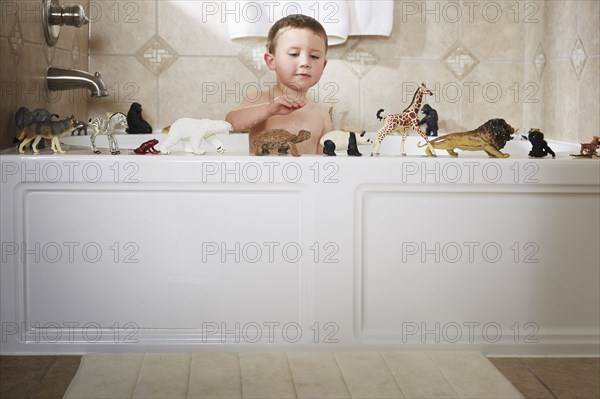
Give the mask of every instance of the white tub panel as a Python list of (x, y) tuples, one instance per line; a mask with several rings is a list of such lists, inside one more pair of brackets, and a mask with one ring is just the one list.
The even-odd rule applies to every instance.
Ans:
[[(598, 193), (553, 193), (550, 187), (539, 193), (505, 192), (479, 192), (475, 189), (467, 189), (463, 192), (423, 191), (416, 187), (381, 188), (363, 186), (359, 191), (357, 208), (359, 212), (355, 240), (361, 250), (356, 269), (358, 296), (356, 322), (357, 334), (366, 340), (389, 337), (406, 342), (435, 342), (444, 339), (444, 327), (450, 340), (462, 333), (461, 341), (494, 339), (498, 330), (504, 339), (515, 339), (520, 343), (531, 333), (537, 337), (567, 330), (571, 326), (578, 325), (581, 331), (596, 332), (600, 321), (597, 305), (600, 301), (597, 286), (600, 276), (599, 269), (590, 265), (600, 265), (600, 255), (596, 247), (589, 244), (600, 242), (600, 231), (595, 228), (585, 240), (579, 239), (582, 226), (600, 226), (598, 212), (563, 212), (566, 208), (588, 210), (598, 208)], [(488, 323), (488, 335), (483, 335), (480, 330)], [(479, 333), (470, 335), (470, 325)]]
[[(25, 320), (28, 325), (90, 320), (107, 328), (115, 323), (134, 322), (141, 328), (200, 328), (203, 322), (298, 322), (300, 315), (299, 281), (301, 262), (295, 261), (297, 245), (303, 244), (300, 238), (302, 204), (298, 192), (284, 191), (250, 191), (208, 192), (181, 189), (160, 191), (146, 190), (137, 187), (135, 191), (87, 190), (45, 191), (24, 191), (24, 241), (27, 248), (39, 247), (25, 262)], [(285, 253), (282, 245), (268, 247), (270, 242), (290, 243)], [(148, 203), (152, 204), (152, 212), (148, 212)], [(270, 209), (268, 214), (258, 209)]]

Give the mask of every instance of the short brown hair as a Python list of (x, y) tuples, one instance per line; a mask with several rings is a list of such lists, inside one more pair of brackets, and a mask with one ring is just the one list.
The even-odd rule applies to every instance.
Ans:
[(327, 34), (323, 26), (315, 18), (301, 14), (292, 14), (279, 20), (270, 28), (266, 46), (269, 53), (274, 54), (275, 49), (280, 32), (286, 29), (307, 29), (325, 40), (325, 50), (327, 53), (328, 43)]

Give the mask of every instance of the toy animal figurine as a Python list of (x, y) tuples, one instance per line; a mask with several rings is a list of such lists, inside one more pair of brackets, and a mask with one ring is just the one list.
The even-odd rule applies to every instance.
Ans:
[(98, 154), (101, 152), (96, 148), (95, 141), (97, 134), (106, 134), (108, 139), (109, 146), (109, 150), (113, 155), (120, 154), (120, 152), (116, 138), (116, 128), (120, 126), (124, 128), (127, 128), (126, 116), (121, 112), (117, 112), (108, 117), (107, 119), (98, 117), (89, 120), (89, 125), (93, 128), (93, 132), (91, 136), (91, 148), (94, 153)]
[(527, 154), (531, 157), (544, 157), (549, 154), (555, 159), (555, 154), (544, 139), (544, 134), (538, 129), (531, 129), (528, 134), (528, 138), (532, 146), (532, 150)]
[(593, 138), (590, 143), (580, 143), (581, 146), (579, 155), (587, 156), (592, 157), (598, 156), (597, 151), (597, 150), (600, 146), (599, 147), (600, 140), (600, 136), (593, 136)]
[(36, 109), (33, 111), (29, 111), (29, 109), (25, 107), (20, 107), (15, 114), (15, 123), (19, 131), (23, 130), (24, 127), (34, 122), (46, 122), (51, 121), (53, 117), (59, 118), (59, 116), (55, 114), (51, 114), (47, 109), (41, 108)]
[(286, 130), (280, 129), (269, 129), (255, 137), (252, 143), (252, 147), (255, 148), (255, 155), (260, 156), (265, 155), (269, 155), (269, 150), (274, 149), (278, 150), (279, 155), (287, 155), (288, 150), (290, 150), (293, 156), (296, 157), (300, 156), (296, 144), (309, 139), (311, 135), (310, 131), (302, 130), (295, 136)]
[(432, 108), (429, 104), (425, 104), (421, 111), (426, 115), (420, 120), (419, 125), (426, 124), (426, 136), (438, 136), (438, 115), (436, 110)]
[[(434, 148), (446, 150), (451, 156), (455, 157), (459, 155), (453, 150), (458, 149), (470, 151), (475, 151), (479, 150), (484, 151), (491, 157), (506, 158), (511, 155), (503, 153), (499, 150), (505, 147), (506, 142), (512, 139), (512, 135), (516, 131), (503, 119), (491, 119), (476, 129), (467, 132), (453, 133), (441, 136), (429, 142)], [(423, 147), (427, 144), (418, 144), (419, 147)], [(428, 147), (425, 151), (429, 154), (430, 149)]]
[(152, 128), (150, 124), (143, 119), (142, 114), (142, 107), (140, 103), (134, 102), (131, 106), (127, 114), (127, 119), (128, 127), (125, 132), (132, 134), (143, 133), (152, 133)]
[(88, 130), (90, 127), (88, 123), (81, 121), (77, 121), (77, 127), (71, 132), (71, 136), (74, 136), (76, 133), (78, 137), (79, 136), (83, 133), (83, 135), (87, 136), (88, 134)]
[(147, 141), (142, 144), (137, 148), (134, 151), (134, 153), (142, 155), (145, 154), (152, 154), (154, 155), (162, 153), (160, 151), (156, 150), (154, 146), (158, 144), (158, 140), (154, 139), (152, 139)]
[(53, 152), (62, 154), (66, 153), (61, 147), (59, 138), (71, 132), (71, 130), (77, 126), (77, 120), (72, 116), (63, 120), (55, 121), (33, 122), (24, 127), (17, 138), (22, 141), (19, 146), (19, 152), (24, 155), (24, 147), (28, 144), (33, 141), (32, 148), (35, 154), (39, 153), (37, 146), (42, 138), (51, 139)]
[(434, 95), (426, 86), (423, 82), (417, 90), (410, 105), (401, 114), (393, 114), (382, 117), (381, 115), (384, 110), (380, 109), (377, 113), (378, 119), (383, 120), (383, 127), (379, 130), (377, 138), (373, 145), (372, 156), (378, 156), (381, 143), (387, 135), (398, 129), (402, 129), (402, 139), (400, 151), (402, 155), (406, 155), (404, 147), (409, 128), (413, 128), (425, 139), (430, 151), (428, 153), (435, 157), (435, 152), (427, 137), (419, 127), (419, 123), (418, 114), (424, 94)]
[(197, 155), (203, 155), (207, 152), (200, 149), (200, 144), (203, 139), (207, 141), (216, 148), (218, 153), (223, 154), (225, 150), (223, 144), (216, 136), (217, 133), (229, 134), (232, 129), (230, 124), (221, 120), (198, 119), (190, 118), (182, 118), (177, 120), (170, 126), (167, 138), (163, 143), (160, 149), (162, 154), (170, 154), (170, 148), (179, 141), (183, 142), (187, 152), (192, 152)]
[(334, 156), (336, 155), (335, 150), (347, 150), (347, 154), (350, 156), (362, 156), (358, 149), (358, 144), (370, 144), (372, 143), (369, 137), (365, 136), (365, 131), (362, 131), (358, 136), (355, 132), (339, 131), (332, 131), (325, 134), (320, 140), (320, 142), (323, 147), (323, 152), (325, 155)]

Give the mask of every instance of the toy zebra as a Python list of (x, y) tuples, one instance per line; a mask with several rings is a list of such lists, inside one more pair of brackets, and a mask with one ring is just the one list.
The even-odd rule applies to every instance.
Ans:
[(101, 152), (96, 148), (95, 141), (97, 134), (106, 134), (108, 139), (110, 153), (115, 155), (120, 153), (115, 135), (115, 131), (116, 127), (120, 126), (124, 128), (127, 128), (126, 116), (120, 112), (116, 112), (106, 119), (98, 117), (90, 119), (88, 125), (92, 127), (93, 131), (91, 135), (91, 148), (94, 153), (98, 154)]

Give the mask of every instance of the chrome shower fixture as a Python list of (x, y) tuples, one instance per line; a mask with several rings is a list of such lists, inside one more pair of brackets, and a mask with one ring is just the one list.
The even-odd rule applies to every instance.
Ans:
[(79, 5), (60, 6), (59, 0), (42, 0), (42, 18), (43, 28), (47, 44), (52, 47), (58, 40), (60, 32), (60, 27), (64, 25), (79, 27), (90, 22), (85, 13), (83, 7)]

